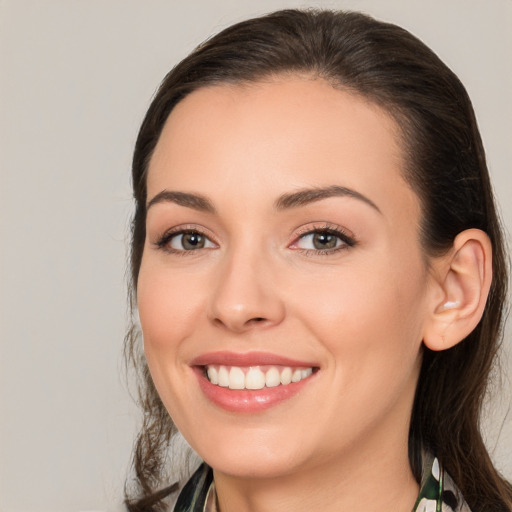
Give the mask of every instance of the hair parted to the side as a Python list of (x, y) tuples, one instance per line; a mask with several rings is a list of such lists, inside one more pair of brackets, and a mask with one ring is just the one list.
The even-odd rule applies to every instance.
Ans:
[[(132, 226), (131, 257), (131, 306), (134, 313), (137, 280), (145, 241), (146, 177), (149, 162), (167, 117), (178, 102), (198, 88), (216, 84), (252, 82), (285, 74), (299, 74), (328, 81), (333, 87), (351, 91), (383, 107), (399, 125), (405, 164), (402, 174), (418, 196), (422, 206), (422, 240), (426, 256), (440, 255), (449, 248), (457, 234), (468, 228), (479, 228), (490, 236), (493, 249), (493, 282), (483, 317), (476, 329), (463, 341), (450, 350), (435, 352), (425, 349), (412, 415), (409, 440), (410, 463), (416, 478), (420, 476), (419, 460), (422, 448), (434, 452), (460, 488), (473, 512), (512, 511), (512, 488), (495, 470), (482, 440), (479, 428), (480, 412), (501, 336), (503, 312), (506, 300), (507, 268), (500, 225), (495, 206), (483, 148), (470, 99), (459, 80), (430, 49), (404, 29), (391, 24), (380, 22), (360, 13), (316, 10), (285, 10), (233, 25), (207, 41), (181, 62), (165, 77), (143, 121), (135, 147), (132, 172), (134, 197), (136, 205)], [(175, 489), (164, 481), (164, 463), (169, 442), (175, 429), (157, 394), (142, 355), (137, 329), (131, 327), (126, 337), (125, 353), (140, 375), (140, 403), (144, 412), (143, 425), (137, 440), (133, 456), (134, 480), (127, 485), (127, 506), (131, 512), (165, 510), (163, 498)]]

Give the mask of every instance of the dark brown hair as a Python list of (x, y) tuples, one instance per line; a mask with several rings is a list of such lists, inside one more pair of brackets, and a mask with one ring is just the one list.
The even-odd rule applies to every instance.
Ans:
[[(419, 196), (422, 207), (422, 241), (426, 256), (440, 255), (450, 247), (456, 235), (467, 228), (479, 228), (490, 236), (493, 249), (493, 281), (484, 314), (477, 328), (463, 341), (450, 350), (435, 352), (425, 349), (411, 420), (409, 443), (410, 463), (416, 478), (421, 478), (420, 455), (423, 448), (434, 452), (460, 488), (473, 512), (512, 511), (512, 489), (495, 470), (482, 440), (479, 428), (480, 411), (501, 336), (503, 310), (506, 298), (507, 269), (499, 220), (496, 211), (482, 144), (470, 99), (457, 77), (430, 49), (404, 29), (354, 12), (284, 10), (231, 26), (201, 45), (165, 77), (143, 121), (136, 144), (133, 160), (133, 188), (136, 206), (132, 227), (131, 264), (131, 304), (134, 311), (136, 286), (145, 241), (146, 179), (148, 164), (168, 116), (177, 103), (196, 89), (215, 84), (252, 82), (285, 74), (298, 74), (325, 79), (334, 87), (353, 92), (382, 107), (398, 122), (405, 159), (404, 177)], [(133, 494), (126, 502), (130, 511), (165, 510), (162, 500), (174, 487), (155, 492), (166, 485), (163, 479), (168, 444), (175, 429), (154, 388), (143, 356), (137, 352), (137, 332), (132, 326), (126, 338), (126, 356), (137, 367), (141, 378), (140, 402), (144, 412), (143, 424), (135, 446)]]

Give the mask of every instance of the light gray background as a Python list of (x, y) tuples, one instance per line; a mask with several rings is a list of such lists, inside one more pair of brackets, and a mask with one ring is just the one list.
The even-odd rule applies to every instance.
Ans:
[[(363, 10), (378, 17), (401, 24), (423, 39), (458, 73), (472, 96), (489, 158), (492, 175), (507, 227), (512, 225), (510, 162), (512, 158), (512, 0), (350, 0), (306, 2), (278, 0), (178, 0), (81, 0), (0, 0), (0, 512), (120, 511), (123, 480), (127, 467), (137, 416), (120, 376), (122, 341), (126, 316), (124, 285), (127, 225), (131, 208), (129, 174), (131, 153), (139, 123), (157, 85), (169, 68), (206, 37), (233, 22), (282, 7), (313, 5)], [(496, 462), (508, 478), (512, 478), (512, 424), (510, 380), (505, 380), (501, 391), (491, 403), (486, 420), (487, 441)], [(507, 335), (508, 354), (502, 363), (511, 376), (510, 341)]]

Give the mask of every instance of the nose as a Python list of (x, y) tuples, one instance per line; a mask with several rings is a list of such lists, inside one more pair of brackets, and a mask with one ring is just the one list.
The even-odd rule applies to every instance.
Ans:
[(216, 278), (216, 283), (212, 291), (209, 315), (211, 320), (217, 325), (230, 331), (241, 333), (258, 327), (262, 328), (280, 324), (285, 317), (285, 306), (281, 297), (276, 277), (271, 263), (249, 249), (245, 251), (233, 252), (222, 263)]

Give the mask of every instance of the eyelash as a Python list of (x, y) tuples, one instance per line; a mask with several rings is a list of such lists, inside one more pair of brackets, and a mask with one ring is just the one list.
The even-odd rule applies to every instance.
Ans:
[(194, 250), (176, 249), (173, 248), (169, 245), (173, 238), (181, 235), (192, 234), (198, 235), (215, 244), (215, 242), (212, 242), (212, 237), (196, 227), (181, 227), (177, 228), (174, 228), (166, 232), (153, 244), (159, 249), (174, 255), (185, 256), (189, 256), (198, 251), (199, 249)]
[(342, 245), (331, 249), (305, 249), (297, 248), (293, 250), (299, 251), (306, 256), (325, 256), (332, 255), (341, 251), (346, 250), (357, 245), (356, 239), (352, 236), (345, 232), (345, 230), (339, 226), (333, 225), (325, 222), (324, 224), (316, 226), (304, 228), (304, 230), (299, 232), (295, 240), (291, 245), (292, 247), (302, 239), (309, 235), (316, 234), (326, 234), (334, 236), (341, 240)]
[[(324, 225), (305, 228), (302, 232), (299, 232), (294, 241), (289, 247), (292, 247), (308, 235), (317, 234), (326, 234), (334, 236), (341, 240), (342, 245), (329, 249), (310, 249), (294, 248), (293, 250), (300, 252), (306, 256), (318, 256), (331, 255), (338, 252), (355, 246), (357, 242), (354, 237), (347, 234), (341, 227), (329, 224), (322, 224)], [(172, 229), (163, 234), (154, 244), (159, 249), (165, 251), (174, 255), (187, 256), (199, 251), (199, 249), (194, 250), (176, 249), (169, 246), (172, 239), (180, 235), (195, 234), (205, 238), (212, 243), (217, 244), (204, 231), (195, 227), (179, 227), (181, 228)]]

